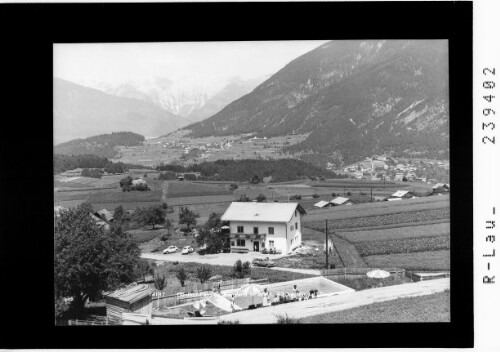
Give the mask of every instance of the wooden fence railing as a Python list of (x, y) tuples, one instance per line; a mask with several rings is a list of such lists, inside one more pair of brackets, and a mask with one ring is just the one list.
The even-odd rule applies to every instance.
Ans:
[(103, 319), (99, 319), (95, 320), (94, 319), (90, 320), (79, 320), (81, 319), (68, 320), (68, 325), (78, 326), (93, 325), (111, 325), (107, 318)]
[[(210, 295), (213, 289), (217, 287), (218, 282), (204, 283), (206, 284), (191, 285), (183, 290), (175, 294), (158, 291), (154, 292), (152, 296), (153, 304), (153, 309), (175, 306), (199, 300), (205, 295)], [(249, 283), (264, 284), (269, 282), (268, 278), (264, 279), (254, 280), (250, 281), (250, 278), (245, 278), (243, 279), (237, 279), (222, 281), (221, 284), (221, 291), (240, 288), (242, 286)]]
[(373, 270), (380, 269), (388, 272), (394, 277), (404, 278), (406, 270), (400, 268), (396, 268), (347, 268), (329, 269), (325, 269), (321, 270), (321, 275), (327, 278), (332, 280), (339, 279), (349, 280), (361, 278), (365, 277), (368, 272)]

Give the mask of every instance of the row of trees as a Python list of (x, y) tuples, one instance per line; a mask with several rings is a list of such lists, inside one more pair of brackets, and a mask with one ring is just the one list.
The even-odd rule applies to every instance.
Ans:
[(182, 173), (199, 172), (201, 175), (201, 179), (209, 179), (226, 181), (231, 180), (243, 182), (259, 183), (266, 177), (272, 177), (272, 182), (278, 182), (289, 181), (304, 178), (324, 177), (331, 178), (338, 177), (335, 173), (300, 160), (292, 159), (266, 160), (245, 159), (243, 160), (219, 160), (212, 162), (204, 162), (187, 166), (164, 164), (157, 166), (157, 170), (162, 171), (167, 171), (175, 173)]
[[(167, 267), (162, 265), (163, 266), (155, 266), (152, 272), (155, 289), (163, 291), (167, 286), (169, 274)], [(251, 265), (249, 261), (243, 262), (241, 260), (237, 260), (233, 266), (231, 277), (240, 279), (251, 276)], [(206, 282), (212, 277), (214, 273), (211, 266), (207, 265), (201, 265), (196, 270), (194, 274), (195, 278), (201, 282), (202, 284)], [(175, 272), (175, 276), (179, 281), (183, 288), (189, 277), (188, 273), (182, 267)], [(147, 266), (147, 270), (151, 270), (152, 266)]]
[[(236, 202), (251, 202), (252, 200), (245, 194), (241, 194), (240, 197)], [(268, 199), (267, 198), (264, 194), (260, 193), (256, 198), (255, 200), (258, 202), (264, 202)]]
[(101, 169), (95, 169), (84, 168), (81, 173), (81, 176), (85, 177), (98, 178), (100, 179), (104, 173), (105, 172)]
[(104, 157), (100, 157), (92, 154), (72, 155), (54, 154), (53, 162), (54, 170), (54, 174), (58, 174), (70, 170), (79, 168), (96, 169), (101, 169), (108, 173), (123, 173), (132, 168), (145, 168), (145, 166), (131, 164), (127, 164), (120, 162), (115, 163)]

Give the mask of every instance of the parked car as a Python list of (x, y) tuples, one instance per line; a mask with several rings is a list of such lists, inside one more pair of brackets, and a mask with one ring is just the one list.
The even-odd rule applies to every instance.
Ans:
[(265, 267), (274, 267), (275, 265), (275, 263), (268, 258), (270, 257), (265, 257), (267, 258), (254, 258), (252, 261), (252, 265), (256, 266)]
[(190, 246), (186, 246), (184, 247), (183, 248), (181, 254), (188, 254), (194, 252), (194, 248)]
[(167, 248), (163, 250), (163, 254), (173, 253), (179, 251), (179, 248), (175, 246), (171, 246), (167, 247)]

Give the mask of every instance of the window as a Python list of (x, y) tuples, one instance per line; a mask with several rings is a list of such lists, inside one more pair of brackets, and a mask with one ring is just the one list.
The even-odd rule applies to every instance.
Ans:
[(259, 227), (254, 227), (253, 229), (253, 233), (256, 234), (258, 234), (259, 233), (258, 228)]
[(298, 229), (298, 223), (296, 221), (295, 225), (295, 229)]
[(237, 239), (237, 246), (241, 246), (244, 247), (245, 245), (245, 240), (241, 239)]
[(243, 233), (244, 231), (244, 227), (242, 226), (237, 226), (237, 233)]
[(270, 248), (274, 248), (274, 240), (270, 240), (269, 243)]
[(274, 233), (274, 227), (268, 227), (268, 234), (273, 235)]
[(235, 242), (233, 241), (231, 241), (231, 246), (235, 246)]
[(295, 217), (297, 217), (297, 210), (295, 210)]
[(290, 230), (291, 232), (295, 229), (294, 228), (293, 226), (290, 226)]

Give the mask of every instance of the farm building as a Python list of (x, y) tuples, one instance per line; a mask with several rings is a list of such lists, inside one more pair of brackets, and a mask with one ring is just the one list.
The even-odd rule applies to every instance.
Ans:
[(394, 193), (388, 198), (389, 201), (393, 200), (408, 199), (412, 198), (416, 198), (414, 194), (410, 191), (404, 190), (399, 190)]
[(272, 248), (279, 250), (283, 253), (288, 253), (300, 245), (302, 240), (301, 227), (301, 215), (305, 214), (305, 211), (299, 203), (271, 203), (249, 202), (232, 202), (221, 218), (222, 221), (228, 221), (230, 229), (230, 242), (231, 252), (246, 253), (250, 251), (260, 251), (264, 248)]
[(450, 187), (449, 184), (443, 183), (436, 183), (433, 187), (433, 193), (439, 193), (448, 192), (450, 191)]
[(323, 208), (331, 206), (331, 203), (326, 201), (320, 201), (316, 203), (315, 202), (314, 207), (319, 208)]
[(354, 204), (353, 201), (348, 198), (342, 197), (337, 197), (333, 199), (329, 202), (333, 205), (332, 206), (346, 205), (350, 205)]
[(104, 221), (109, 222), (115, 221), (112, 213), (106, 209), (104, 208), (94, 213), (93, 215)]
[(134, 313), (151, 316), (152, 310), (152, 295), (154, 288), (143, 284), (141, 285), (133, 284), (113, 292), (106, 295), (106, 314), (109, 321), (115, 324), (122, 324), (123, 322), (122, 313)]
[(139, 185), (147, 184), (148, 183), (141, 178), (137, 178), (139, 179), (135, 179), (132, 181), (132, 185), (136, 186)]

